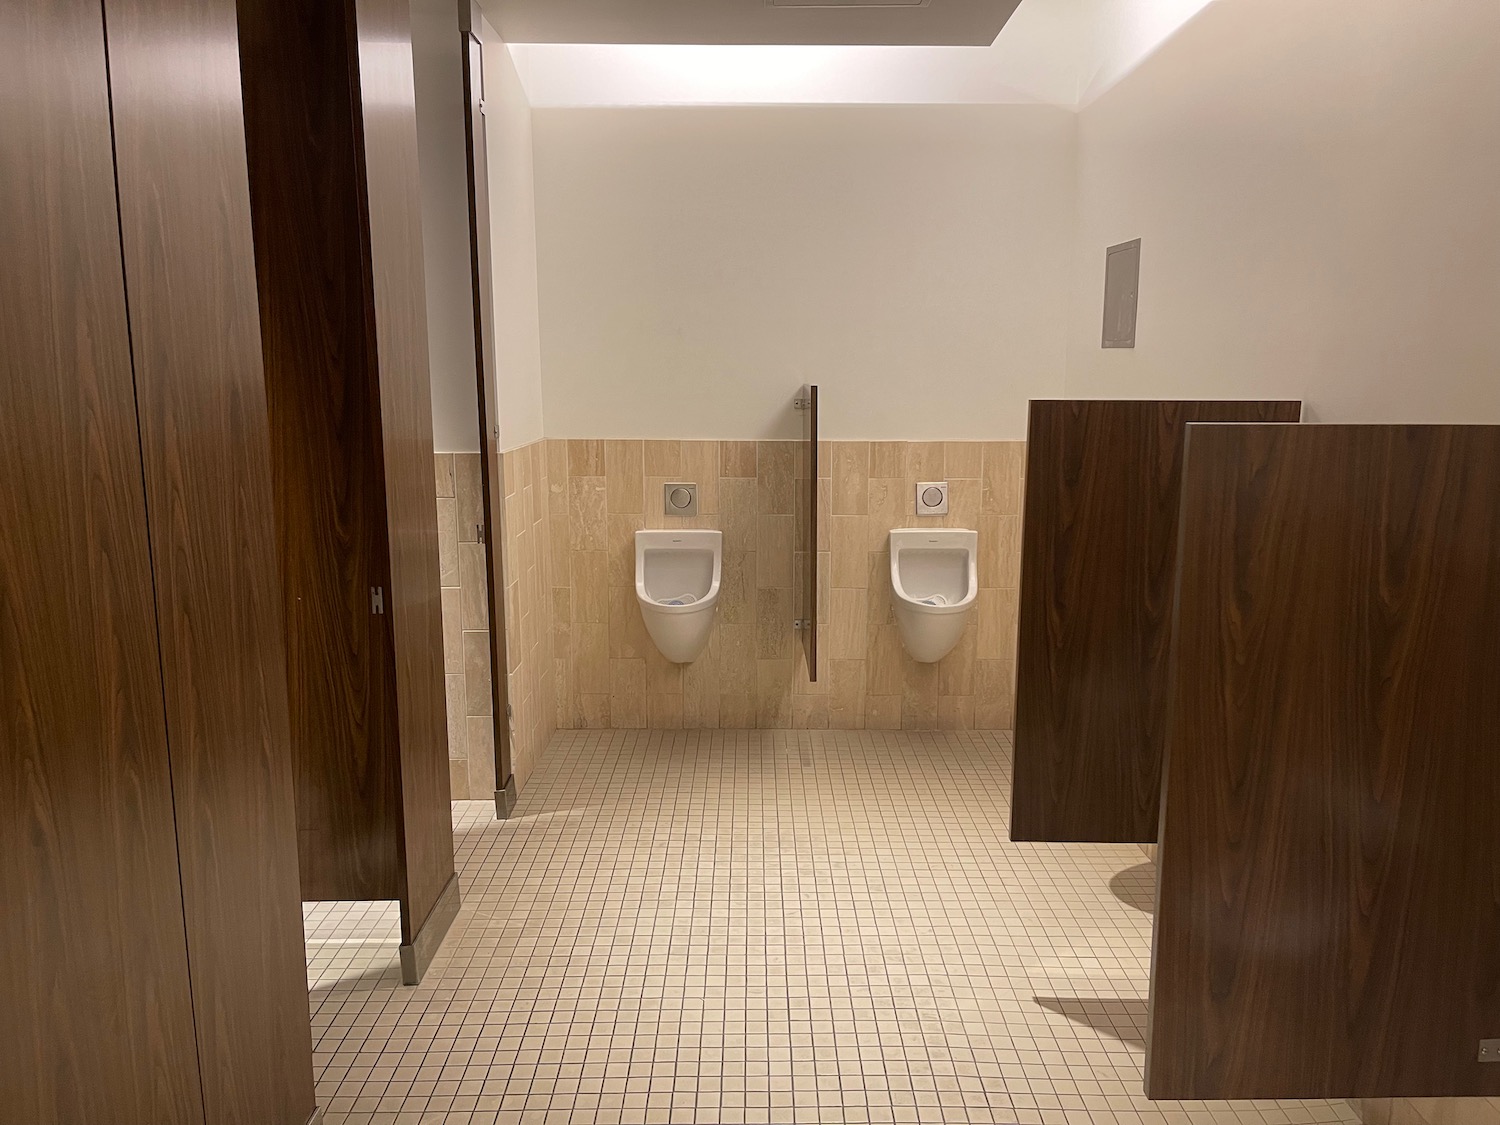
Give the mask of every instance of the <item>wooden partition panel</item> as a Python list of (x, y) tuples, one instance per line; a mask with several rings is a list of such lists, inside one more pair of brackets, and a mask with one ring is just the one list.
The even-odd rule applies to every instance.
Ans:
[(1153, 1099), (1500, 1095), (1500, 1065), (1479, 1063), (1480, 1040), (1500, 1037), (1500, 764), (1500, 426), (1190, 426), (1187, 446), (1152, 989), (1146, 1090)]
[[(161, 666), (203, 1100), (208, 1122), (303, 1125), (315, 1108), (275, 527), (233, 0), (106, 0), (118, 191), (160, 634)], [(171, 72), (171, 103), (163, 101), (163, 67)]]
[(114, 184), (104, 31), (100, 4), (83, 0), (17, 0), (0, 17), (0, 377), (0, 762), (0, 1119), (5, 1125), (195, 1125), (203, 1120), (174, 834), (172, 798)]
[(817, 385), (808, 385), (802, 390), (800, 407), (807, 415), (805, 452), (806, 478), (802, 483), (806, 490), (803, 517), (796, 531), (801, 572), (798, 576), (800, 588), (797, 600), (804, 656), (809, 682), (818, 683), (819, 659), (819, 618), (820, 544), (819, 527), (828, 517), (819, 511), (820, 475), (819, 454), (819, 389)]
[(386, 611), (393, 651), (401, 801), (401, 889), (403, 945), (410, 945), (455, 874), (450, 797), (436, 501), (432, 485), (433, 439), (409, 0), (354, 0), (368, 239), (371, 294), (378, 376), (390, 585)]
[(1299, 401), (1032, 401), (1028, 435), (1021, 579), (1011, 838), (1018, 841), (1154, 842), (1157, 838), (1171, 594), (1177, 546), (1177, 521), (1184, 428), (1190, 421), (1298, 421)]
[(343, 5), (274, 0), (245, 0), (238, 4), (248, 157), (288, 657), (302, 892), (304, 899), (396, 899), (400, 893), (398, 833), (400, 798), (394, 719), (394, 674), (383, 616), (373, 613), (372, 593), (388, 586), (378, 398), (368, 320), (368, 284), (350, 67), (353, 45)]
[[(239, 0), (247, 137), (289, 652), (292, 730), (296, 754), (303, 897), (308, 898), (389, 898), (401, 903), (403, 963), (413, 984), (457, 907), (450, 810), (436, 512), (431, 479), (433, 442), (421, 241), (414, 92), (408, 6), (403, 0), (308, 4), (300, 0)], [(417, 940), (440, 901), (442, 922)]]

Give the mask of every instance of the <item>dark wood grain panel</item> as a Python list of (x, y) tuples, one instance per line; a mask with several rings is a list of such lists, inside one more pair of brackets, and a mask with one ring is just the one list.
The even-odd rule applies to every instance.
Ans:
[[(114, 117), (120, 226), (130, 304), (131, 338), (150, 524), (179, 857), (206, 1118), (222, 1125), (303, 1125), (315, 1109), (280, 592), (233, 0), (105, 0)], [(163, 99), (163, 72), (171, 75), (170, 99)]]
[(310, 6), (295, 0), (239, 0), (247, 137), (287, 618), (293, 740), (297, 748), (303, 894), (309, 898), (397, 898), (401, 902), (404, 944), (409, 945), (453, 874), (435, 499), (431, 487), (432, 434), (409, 11), (401, 0)]
[(405, 0), (354, 0), (360, 117), (374, 337), (377, 358), (390, 585), (386, 611), (394, 653), (394, 674), (400, 773), (403, 944), (410, 944), (454, 873), (436, 509), (432, 486), (433, 440), (409, 3)]
[(0, 1122), (10, 1125), (190, 1125), (203, 1121), (173, 825), (173, 811), (115, 197), (104, 33), (100, 5), (79, 0), (20, 0), (0, 7), (0, 359), (0, 729)]
[(818, 532), (821, 521), (819, 510), (819, 389), (817, 385), (810, 385), (806, 388), (808, 420), (806, 453), (807, 463), (807, 525), (803, 532), (804, 542), (808, 544), (806, 572), (803, 576), (804, 589), (803, 636), (804, 652), (810, 682), (818, 682), (819, 584), (819, 557), (823, 548)]
[(1183, 435), (1189, 421), (1297, 422), (1301, 403), (1263, 401), (1032, 401), (1028, 435), (1021, 579), (1011, 837), (1019, 841), (1154, 842), (1157, 834), (1167, 681), (1166, 675)]
[(246, 130), (282, 581), (299, 829), (302, 894), (307, 900), (399, 898), (401, 801), (395, 709), (395, 674), (386, 617), (371, 612), (371, 590), (390, 589), (379, 395), (366, 242), (356, 91), (351, 70), (355, 46), (346, 6), (281, 0), (241, 0), (239, 11)]
[[(504, 563), (504, 486), (501, 454), (494, 325), (494, 294), (489, 207), (488, 158), (485, 129), (483, 45), (478, 33), (484, 19), (471, 3), (460, 7), (465, 27), (463, 65), (470, 230), (470, 262), (474, 305), (475, 345), (480, 423), (484, 449), (481, 477), (487, 564), (486, 581), (491, 660), (492, 716), (509, 716), (508, 687), (509, 671)], [(497, 718), (495, 732), (497, 816), (508, 816), (515, 798), (510, 724)]]
[(1155, 1098), (1342, 1097), (1500, 1095), (1500, 1067), (1477, 1063), (1479, 1039), (1500, 1037), (1500, 851), (1495, 814), (1500, 805), (1500, 691), (1500, 427), (1190, 426), (1183, 484), (1182, 525), (1149, 1036), (1148, 1093)]

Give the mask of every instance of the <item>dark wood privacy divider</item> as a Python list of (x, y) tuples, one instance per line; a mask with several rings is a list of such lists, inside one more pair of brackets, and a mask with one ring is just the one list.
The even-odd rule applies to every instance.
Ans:
[[(123, 247), (154, 572), (180, 867), (205, 1116), (211, 1122), (301, 1123), (314, 1109), (297, 844), (265, 397), (247, 181), (234, 0), (105, 0)], [(171, 99), (163, 100), (163, 44), (170, 44)]]
[(401, 0), (324, 4), (293, 0), (239, 0), (247, 142), (286, 621), (303, 898), (400, 899), (404, 968), (413, 983), (457, 910), (449, 797), (436, 520), (409, 11)]
[(303, 1125), (314, 1105), (265, 413), (242, 133), (232, 0), (18, 0), (0, 36), (0, 373), (0, 782), (0, 1118), (5, 1125), (222, 1125)]
[(801, 407), (807, 414), (805, 457), (806, 471), (805, 513), (797, 529), (800, 587), (797, 598), (798, 616), (801, 623), (803, 650), (810, 682), (818, 682), (818, 650), (820, 606), (819, 601), (820, 563), (824, 537), (818, 533), (828, 516), (820, 512), (819, 417), (819, 389), (817, 385), (808, 385), (802, 390)]
[(0, 1123), (26, 1125), (111, 1121), (124, 1125), (170, 1125), (203, 1122), (174, 831), (171, 787), (112, 163), (107, 64), (99, 3), (26, 0), (0, 40), (0, 364), (0, 635), (0, 960)]
[(1192, 426), (1187, 445), (1151, 1006), (1147, 1091), (1153, 1099), (1500, 1095), (1500, 1066), (1478, 1063), (1480, 1039), (1500, 1037), (1500, 833), (1495, 824), (1500, 801), (1500, 427), (1299, 426)]
[(1176, 548), (1183, 431), (1190, 421), (1297, 422), (1302, 404), (1294, 401), (1121, 401), (1033, 401), (1030, 405), (1023, 532), (1011, 838), (1020, 841), (1154, 842), (1157, 836), (1171, 597)]
[[(282, 4), (241, 0), (240, 15), (248, 148), (287, 637), (296, 772), (302, 895), (306, 898), (392, 899), (397, 897), (399, 796), (394, 744), (386, 738), (395, 701), (384, 619), (372, 613), (371, 592), (387, 585), (378, 414), (366, 313), (368, 285), (348, 69), (349, 44), (343, 4), (304, 5), (290, 26)], [(304, 76), (326, 70), (320, 83)]]

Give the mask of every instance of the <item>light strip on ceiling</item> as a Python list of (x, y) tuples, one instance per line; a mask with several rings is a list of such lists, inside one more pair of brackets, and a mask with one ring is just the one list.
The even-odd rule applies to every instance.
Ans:
[(1049, 104), (1073, 108), (1095, 98), (1135, 68), (1212, 0), (1025, 0), (991, 47), (754, 45), (515, 44), (510, 48), (529, 101), (537, 107), (693, 105), (839, 104)]

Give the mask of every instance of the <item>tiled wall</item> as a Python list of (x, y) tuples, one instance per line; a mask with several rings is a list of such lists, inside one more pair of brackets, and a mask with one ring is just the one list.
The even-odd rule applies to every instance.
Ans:
[(1476, 1098), (1363, 1099), (1352, 1103), (1366, 1125), (1500, 1125), (1500, 1098)]
[[(1023, 444), (1017, 443), (825, 442), (820, 453), (820, 679), (810, 684), (792, 620), (798, 615), (807, 490), (804, 442), (553, 440), (546, 441), (557, 713), (559, 727), (934, 729), (1003, 729), (1011, 726)], [(980, 531), (980, 599), (969, 628), (956, 651), (937, 665), (918, 665), (902, 650), (891, 607), (886, 536), (890, 528), (921, 525), (970, 527)], [(724, 531), (724, 572), (719, 616), (708, 651), (690, 666), (676, 666), (661, 658), (646, 633), (634, 595), (634, 531), (661, 526), (710, 527)], [(918, 480), (949, 481), (950, 516), (918, 521), (912, 512)], [(662, 484), (680, 480), (698, 483), (700, 516), (687, 519), (662, 515)]]
[[(496, 788), (486, 578), (488, 554), (482, 539), (483, 518), (480, 453), (436, 454), (436, 470), (451, 784), (454, 799), (491, 799)], [(512, 768), (519, 788), (555, 731), (553, 684), (550, 550), (546, 533), (547, 466), (544, 442), (539, 442), (503, 455), (502, 472), (506, 490), (503, 521), (506, 581), (508, 682), (512, 715)]]
[[(806, 499), (798, 500), (799, 442), (771, 442), (550, 440), (549, 444), (552, 549), (555, 562), (554, 604), (559, 726), (572, 728), (791, 727), (798, 718), (806, 727), (819, 707), (826, 716), (827, 692), (807, 683), (792, 625), (797, 609), (794, 556), (798, 511), (805, 511)], [(720, 608), (709, 649), (692, 665), (676, 666), (662, 658), (646, 633), (634, 592), (634, 531), (666, 526), (716, 527), (726, 534)], [(661, 494), (667, 480), (698, 483), (699, 517), (664, 517)]]
[[(504, 540), (513, 770), (521, 786), (557, 728), (663, 728), (1008, 729), (1012, 723), (1023, 443), (832, 442), (820, 447), (819, 551), (821, 676), (810, 684), (794, 619), (804, 613), (802, 577), (811, 557), (805, 537), (808, 484), (804, 442), (547, 440), (504, 454)], [(439, 454), (436, 461), (451, 772), (454, 797), (488, 799), (495, 787), (479, 454)], [(980, 532), (980, 597), (959, 648), (937, 665), (919, 665), (903, 651), (892, 612), (886, 535), (891, 528), (916, 525), (973, 527)], [(707, 652), (690, 666), (673, 665), (661, 657), (647, 635), (634, 595), (634, 531), (664, 525), (718, 528), (726, 534), (720, 614)], [(698, 483), (700, 516), (688, 520), (662, 514), (662, 485), (671, 479)], [(918, 480), (949, 481), (950, 515), (920, 521), (912, 514)]]
[(512, 767), (518, 788), (522, 786), (556, 730), (554, 687), (552, 599), (552, 554), (547, 525), (548, 499), (548, 468), (545, 442), (540, 441), (503, 455), (502, 473), (505, 484), (504, 525), (507, 625), (507, 647), (512, 733)]
[[(827, 646), (835, 696), (845, 683), (854, 705), (846, 720), (831, 725), (875, 728), (1008, 729), (1012, 726), (1024, 443), (932, 442), (832, 442), (832, 484), (830, 535), (832, 559), (832, 612)], [(937, 665), (917, 664), (902, 649), (892, 610), (887, 532), (902, 526), (945, 526), (978, 529), (979, 599), (969, 625), (957, 649)], [(942, 518), (914, 516), (916, 482), (938, 480), (949, 482), (949, 514)]]
[(494, 797), (494, 748), (486, 583), (487, 551), (481, 540), (483, 520), (479, 454), (436, 454), (435, 461), (451, 791), (454, 799)]

